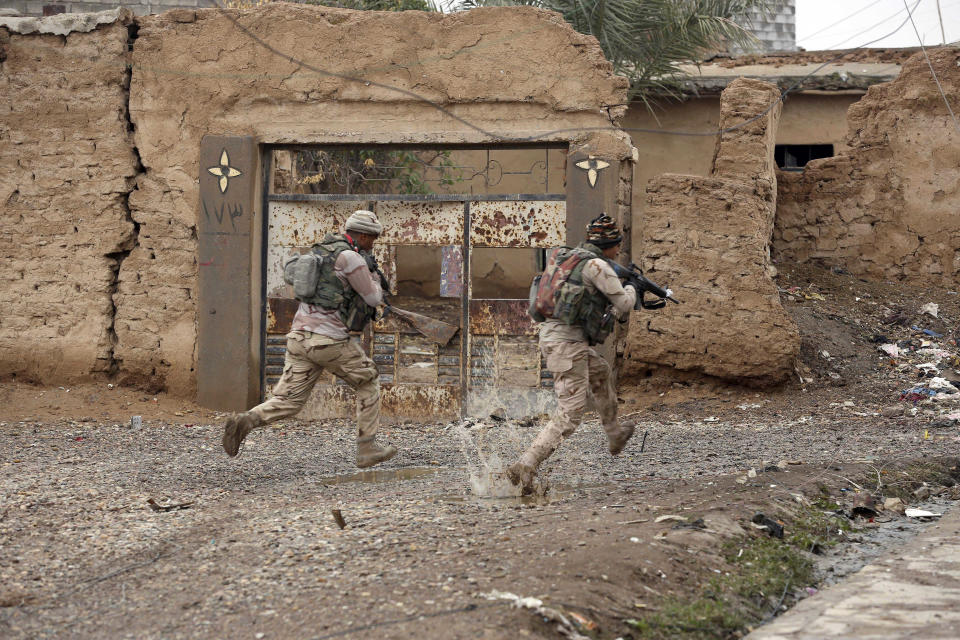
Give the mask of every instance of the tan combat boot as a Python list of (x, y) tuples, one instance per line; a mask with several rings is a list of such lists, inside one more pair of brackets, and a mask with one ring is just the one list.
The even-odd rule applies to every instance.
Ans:
[(236, 414), (228, 418), (225, 424), (222, 442), (225, 452), (231, 457), (238, 455), (239, 448), (247, 435), (254, 429), (262, 424), (260, 418), (249, 412), (245, 412), (240, 414)]
[(627, 420), (620, 423), (617, 429), (608, 434), (609, 446), (609, 450), (612, 455), (617, 456), (623, 450), (627, 443), (634, 433), (636, 424), (635, 420)]
[(536, 474), (536, 470), (531, 466), (520, 461), (518, 461), (506, 468), (505, 474), (512, 484), (521, 488), (521, 495), (531, 495), (534, 491), (534, 481)]
[(388, 445), (382, 447), (376, 443), (373, 436), (358, 438), (357, 443), (357, 461), (356, 463), (358, 468), (367, 468), (388, 460), (392, 458), (396, 455), (397, 451), (395, 447)]

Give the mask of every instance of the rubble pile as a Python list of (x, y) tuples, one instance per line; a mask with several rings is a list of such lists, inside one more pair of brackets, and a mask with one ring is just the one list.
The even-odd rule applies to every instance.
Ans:
[[(919, 417), (927, 428), (956, 426), (960, 421), (960, 349), (958, 345), (957, 313), (960, 295), (950, 290), (917, 291), (891, 283), (872, 283), (854, 278), (841, 269), (827, 270), (806, 268), (784, 271), (779, 288), (785, 307), (805, 325), (803, 354), (797, 372), (800, 383), (806, 387), (825, 385), (871, 387), (860, 394), (877, 402), (879, 414), (887, 418)], [(838, 330), (839, 322), (846, 326)]]

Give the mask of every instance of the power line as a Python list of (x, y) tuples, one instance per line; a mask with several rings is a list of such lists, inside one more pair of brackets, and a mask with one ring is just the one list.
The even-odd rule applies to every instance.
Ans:
[(856, 16), (882, 1), (883, 0), (875, 0), (872, 3), (848, 15), (825, 27), (824, 27), (813, 33), (798, 39), (799, 40), (807, 40), (821, 33), (830, 29), (851, 18)]
[(940, 25), (941, 32), (942, 38), (942, 45), (946, 45), (946, 39), (943, 21), (941, 9), (940, 4), (940, 0), (936, 0), (936, 4), (938, 17)]
[[(950, 105), (937, 75), (924, 46), (922, 38), (913, 19), (911, 13), (910, 21), (917, 36), (922, 51), (937, 87), (958, 132), (960, 132), (960, 124)], [(906, 0), (903, 0), (905, 6), (906, 8)]]
[(829, 47), (831, 50), (841, 46), (854, 39), (871, 31), (875, 28), (893, 19), (902, 14), (904, 10), (902, 9), (895, 13), (872, 25), (858, 32), (833, 46)]

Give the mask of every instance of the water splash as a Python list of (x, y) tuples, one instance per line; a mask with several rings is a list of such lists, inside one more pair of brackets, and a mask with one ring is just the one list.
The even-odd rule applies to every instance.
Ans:
[(522, 452), (525, 440), (514, 422), (499, 422), (487, 423), (464, 420), (452, 428), (460, 443), (460, 448), (466, 462), (470, 490), (473, 495), (483, 498), (516, 498), (521, 496), (521, 488), (512, 484), (506, 476), (505, 469)]

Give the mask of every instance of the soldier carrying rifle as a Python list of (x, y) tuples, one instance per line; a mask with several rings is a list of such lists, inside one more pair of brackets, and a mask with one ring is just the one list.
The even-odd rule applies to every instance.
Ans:
[[(540, 347), (548, 368), (553, 376), (557, 407), (550, 421), (516, 462), (507, 468), (506, 473), (512, 484), (521, 486), (525, 493), (531, 492), (538, 466), (555, 451), (563, 439), (572, 435), (581, 422), (589, 394), (593, 395), (608, 442), (610, 454), (617, 456), (634, 433), (635, 423), (631, 421), (619, 422), (616, 392), (610, 366), (593, 347), (602, 344), (613, 330), (615, 318), (626, 317), (632, 308), (639, 308), (644, 290), (669, 298), (670, 292), (661, 290), (640, 275), (624, 269), (612, 261), (619, 251), (623, 237), (614, 220), (604, 213), (587, 224), (587, 240), (576, 248), (563, 247), (550, 251), (544, 272), (531, 285), (530, 316), (542, 323), (539, 335)], [(642, 305), (648, 308), (656, 308), (666, 303), (661, 301)], [(621, 282), (620, 277), (628, 279), (625, 287)]]

